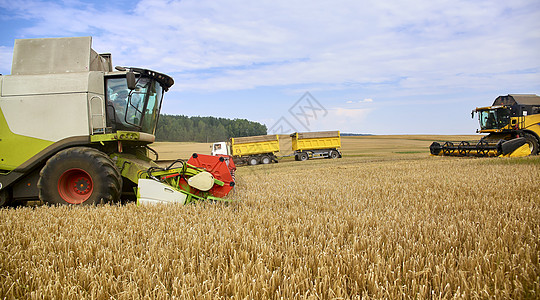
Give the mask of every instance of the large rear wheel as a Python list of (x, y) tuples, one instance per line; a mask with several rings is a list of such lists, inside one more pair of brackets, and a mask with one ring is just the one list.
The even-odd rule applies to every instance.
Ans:
[(539, 143), (535, 136), (529, 133), (524, 133), (523, 136), (525, 138), (526, 142), (529, 146), (531, 153), (531, 155), (535, 155), (539, 153)]
[(49, 159), (41, 171), (38, 183), (39, 195), (40, 199), (45, 202), (51, 204), (97, 204), (118, 201), (120, 197), (122, 188), (122, 180), (120, 174), (113, 161), (104, 153), (95, 149), (86, 147), (76, 147), (63, 150), (59, 152)]

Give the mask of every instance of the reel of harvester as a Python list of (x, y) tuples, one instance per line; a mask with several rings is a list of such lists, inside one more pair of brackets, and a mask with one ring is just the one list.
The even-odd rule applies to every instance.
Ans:
[(455, 156), (475, 156), (479, 157), (496, 156), (504, 156), (511, 155), (520, 149), (520, 153), (527, 150), (525, 146), (527, 142), (525, 138), (517, 138), (509, 140), (494, 140), (482, 139), (476, 142), (467, 141), (455, 142), (450, 141), (442, 142), (433, 142), (430, 146), (430, 152), (432, 155)]
[(497, 141), (496, 143), (490, 142), (482, 139), (482, 140), (475, 142), (468, 141), (454, 142), (450, 141), (442, 142), (433, 142), (430, 146), (430, 153), (433, 155), (456, 156), (497, 156), (498, 152), (499, 144), (503, 141)]

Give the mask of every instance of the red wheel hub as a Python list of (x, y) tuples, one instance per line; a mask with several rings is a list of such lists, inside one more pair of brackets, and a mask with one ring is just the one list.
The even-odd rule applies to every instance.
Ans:
[(93, 191), (93, 182), (91, 176), (85, 171), (81, 169), (69, 169), (62, 174), (59, 179), (58, 184), (58, 191), (63, 200), (69, 203), (74, 204), (80, 204), (87, 200), (91, 195)]

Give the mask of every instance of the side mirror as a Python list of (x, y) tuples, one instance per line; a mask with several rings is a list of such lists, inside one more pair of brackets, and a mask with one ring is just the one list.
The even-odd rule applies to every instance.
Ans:
[(474, 109), (471, 113), (471, 118), (474, 118), (474, 113), (475, 113)]
[(130, 71), (126, 73), (126, 75), (127, 85), (130, 90), (134, 90), (136, 87), (136, 79), (135, 74), (131, 71)]

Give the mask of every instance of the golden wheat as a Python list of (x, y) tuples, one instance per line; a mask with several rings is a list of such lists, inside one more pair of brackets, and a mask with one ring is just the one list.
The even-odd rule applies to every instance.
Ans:
[(222, 298), (319, 299), (354, 298), (467, 298), (540, 298), (540, 192), (538, 188), (539, 159), (479, 159), (444, 157), (428, 157), (423, 153), (380, 158), (348, 157), (336, 161), (326, 160), (295, 162), (240, 168), (237, 173), (238, 185), (232, 198), (240, 201), (230, 205), (200, 203), (195, 205), (139, 207), (134, 205), (89, 207), (26, 207), (0, 210), (0, 296), (8, 298), (71, 299), (197, 298), (210, 299)]

